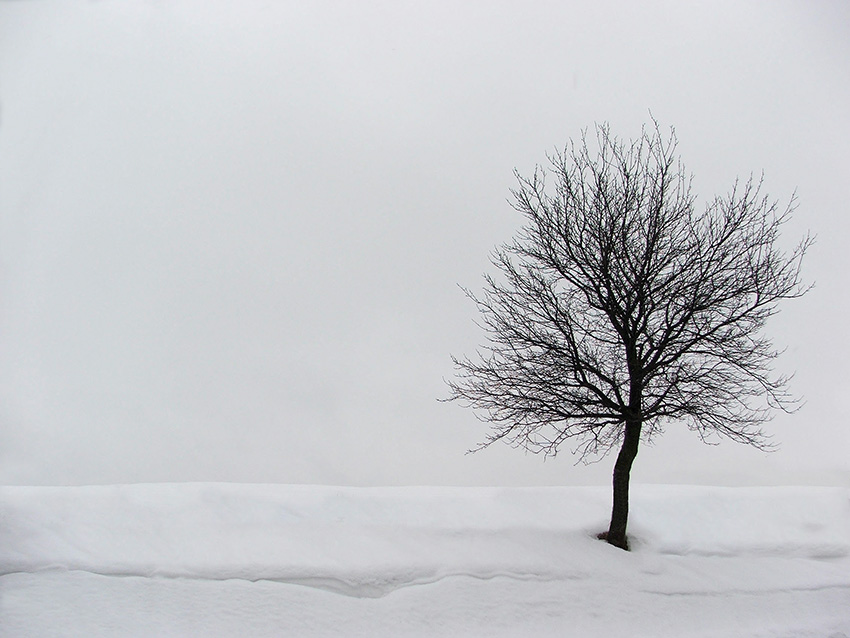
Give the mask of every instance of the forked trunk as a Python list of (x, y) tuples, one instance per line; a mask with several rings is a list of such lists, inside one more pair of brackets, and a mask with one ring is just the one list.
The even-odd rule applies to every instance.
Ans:
[(624, 440), (616, 461), (613, 474), (613, 503), (611, 520), (608, 532), (603, 537), (609, 543), (628, 551), (629, 547), (626, 533), (629, 507), (629, 491), (630, 471), (634, 460), (637, 454), (640, 440), (641, 421), (631, 421), (626, 423)]

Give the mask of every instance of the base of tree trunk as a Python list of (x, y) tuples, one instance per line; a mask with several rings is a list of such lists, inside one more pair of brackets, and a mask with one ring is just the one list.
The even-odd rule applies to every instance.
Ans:
[(627, 535), (622, 537), (623, 538), (609, 537), (609, 532), (602, 532), (597, 535), (597, 539), (603, 540), (614, 546), (629, 552), (630, 548)]

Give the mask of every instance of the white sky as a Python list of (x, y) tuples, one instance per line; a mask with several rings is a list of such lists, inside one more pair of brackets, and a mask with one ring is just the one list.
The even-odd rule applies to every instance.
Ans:
[(464, 455), (487, 431), (469, 410), (436, 401), (447, 394), (442, 378), (453, 375), (449, 354), (472, 353), (485, 336), (473, 323), (476, 311), (457, 286), (479, 287), (492, 247), (510, 239), (521, 220), (506, 202), (515, 167), (524, 173), (594, 122), (609, 121), (616, 135), (633, 137), (650, 115), (677, 129), (682, 156), (702, 197), (726, 191), (737, 177), (765, 171), (767, 193), (786, 202), (796, 189), (800, 206), (785, 235), (789, 245), (810, 228), (818, 237), (803, 274), (818, 286), (805, 299), (786, 305), (769, 330), (788, 351), (779, 366), (797, 373), (793, 389), (808, 400), (802, 411), (770, 424), (782, 449), (770, 456), (729, 443), (709, 448), (676, 426), (635, 461), (634, 479), (661, 482), (850, 484), (850, 445), (845, 404), (850, 391), (847, 282), (850, 267), (846, 188), (850, 166), (850, 8), (844, 3), (309, 2), (112, 0), (65, 2), (0, 1), (0, 484), (58, 484), (199, 480), (355, 484), (578, 484), (608, 482), (612, 460), (575, 468), (569, 451), (549, 462), (505, 447)]

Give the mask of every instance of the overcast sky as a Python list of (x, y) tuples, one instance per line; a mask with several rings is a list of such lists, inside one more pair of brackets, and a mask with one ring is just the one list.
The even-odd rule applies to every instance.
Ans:
[(154, 0), (54, 2), (0, 2), (0, 484), (66, 484), (197, 480), (349, 484), (607, 484), (613, 459), (577, 468), (568, 448), (548, 462), (504, 446), (465, 456), (487, 431), (471, 411), (444, 402), (452, 355), (472, 354), (485, 337), (473, 322), (477, 311), (457, 285), (480, 288), (491, 249), (509, 240), (522, 221), (507, 202), (515, 168), (526, 174), (585, 128), (606, 120), (618, 136), (633, 137), (650, 116), (678, 131), (680, 153), (703, 200), (729, 189), (736, 177), (764, 171), (766, 191), (784, 204), (796, 190), (800, 205), (784, 236), (790, 247), (808, 228), (819, 237), (804, 266), (804, 278), (817, 286), (806, 298), (787, 304), (768, 329), (786, 351), (778, 367), (797, 372), (792, 389), (808, 401), (798, 414), (777, 416), (769, 427), (782, 449), (769, 455), (728, 442), (707, 447), (676, 423), (635, 461), (634, 480), (725, 484), (850, 483), (848, 280), (850, 269), (847, 186), (850, 176), (850, 5), (842, 2), (297, 2)]

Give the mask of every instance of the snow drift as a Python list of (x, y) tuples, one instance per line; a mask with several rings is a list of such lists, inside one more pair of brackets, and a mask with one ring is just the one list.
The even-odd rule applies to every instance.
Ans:
[[(82, 487), (0, 487), (0, 631), (9, 636), (72, 635), (287, 635), (445, 635), (456, 632), (467, 635), (602, 635), (628, 630), (634, 635), (665, 635), (660, 626), (678, 635), (850, 636), (850, 490), (839, 488), (717, 488), (638, 485), (633, 488), (631, 529), (634, 551), (626, 553), (594, 539), (607, 523), (610, 496), (607, 488), (374, 488), (217, 484), (160, 484)], [(258, 612), (246, 618), (242, 612), (246, 604)], [(77, 597), (90, 589), (88, 602)]]

